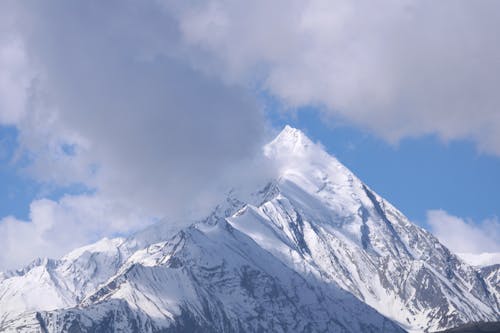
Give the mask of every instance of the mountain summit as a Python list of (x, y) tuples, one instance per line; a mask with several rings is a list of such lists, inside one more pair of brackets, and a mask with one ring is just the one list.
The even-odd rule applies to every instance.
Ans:
[(284, 129), (279, 133), (277, 137), (266, 146), (265, 150), (274, 150), (274, 153), (289, 154), (298, 154), (302, 153), (306, 151), (308, 147), (314, 146), (313, 142), (301, 131), (286, 125)]
[(204, 220), (174, 233), (164, 225), (153, 226), (151, 230), (123, 239), (105, 240), (78, 250), (58, 260), (38, 260), (22, 270), (0, 274), (0, 331), (84, 332), (404, 332), (438, 331), (470, 322), (500, 320), (500, 293), (497, 282), (499, 267), (477, 270), (463, 262), (428, 232), (411, 223), (405, 216), (356, 177), (353, 173), (297, 129), (287, 126), (274, 140), (264, 147), (265, 156), (280, 165), (279, 176), (266, 184), (255, 184), (252, 203), (232, 195)]

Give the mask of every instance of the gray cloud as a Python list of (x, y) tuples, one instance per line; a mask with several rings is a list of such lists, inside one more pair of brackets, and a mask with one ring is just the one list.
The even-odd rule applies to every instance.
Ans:
[(0, 268), (13, 267), (37, 256), (59, 256), (70, 249), (105, 236), (131, 232), (159, 218), (165, 218), (176, 223), (189, 223), (207, 213), (231, 188), (257, 182), (268, 177), (267, 169), (258, 164), (258, 158), (266, 133), (266, 123), (253, 96), (243, 85), (228, 82), (193, 67), (182, 44), (177, 21), (168, 10), (156, 2), (116, 1), (107, 2), (95, 1), (82, 2), (50, 1), (44, 3), (11, 1), (1, 3), (0, 18), (10, 18), (0, 23), (0, 124), (16, 126), (19, 132), (19, 148), (16, 157), (35, 180), (55, 186), (69, 186), (80, 183), (92, 189), (89, 193), (55, 200), (34, 200), (29, 221), (21, 221), (10, 216), (0, 220), (0, 241), (3, 253), (0, 257)]
[(28, 103), (28, 115), (18, 122), (21, 133), (21, 143), (29, 150), (33, 163), (30, 171), (40, 179), (63, 184), (83, 182), (114, 198), (120, 198), (157, 214), (172, 215), (188, 207), (193, 211), (197, 194), (221, 184), (234, 166), (247, 164), (259, 149), (265, 134), (264, 120), (253, 98), (242, 86), (227, 83), (194, 69), (184, 59), (176, 22), (169, 12), (154, 2), (99, 2), (69, 3), (65, 1), (51, 1), (44, 4), (16, 4), (14, 10), (22, 24), (17, 27), (33, 72)]

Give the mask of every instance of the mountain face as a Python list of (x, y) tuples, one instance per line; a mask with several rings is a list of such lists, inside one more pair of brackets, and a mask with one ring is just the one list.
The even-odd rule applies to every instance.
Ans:
[[(388, 332), (402, 332), (398, 326), (346, 292), (337, 287), (311, 277), (303, 277), (260, 247), (249, 237), (235, 229), (226, 221), (220, 220), (213, 224), (199, 224), (183, 230), (167, 242), (157, 243), (135, 253), (122, 265), (117, 274), (94, 293), (80, 303), (80, 307), (35, 314), (35, 327), (43, 323), (47, 331), (80, 331), (101, 332), (114, 331), (149, 332), (288, 332), (375, 332), (383, 328)], [(15, 321), (7, 327), (18, 327), (26, 322)]]
[(500, 264), (490, 265), (491, 266), (482, 267), (479, 269), (479, 273), (484, 280), (489, 290), (493, 292), (496, 296), (497, 304), (500, 299)]
[(278, 137), (264, 148), (265, 155), (280, 167), (279, 176), (266, 184), (258, 185), (250, 200), (233, 193), (205, 220), (179, 230), (162, 223), (126, 239), (105, 240), (76, 250), (58, 260), (38, 260), (22, 270), (0, 274), (0, 331), (26, 332), (367, 332), (438, 331), (470, 322), (500, 321), (499, 266), (476, 269), (467, 265), (429, 233), (413, 224), (400, 212), (363, 183), (345, 167), (296, 129), (286, 127)]
[(496, 333), (500, 332), (500, 322), (479, 322), (477, 323), (473, 323), (460, 326), (459, 327), (439, 332), (440, 333)]

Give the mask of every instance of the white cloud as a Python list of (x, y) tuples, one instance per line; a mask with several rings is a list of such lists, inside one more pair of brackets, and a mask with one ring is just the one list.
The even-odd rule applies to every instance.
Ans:
[(352, 1), (348, 0), (227, 2), (214, 0), (200, 3), (195, 6), (190, 2), (178, 11), (182, 32), (187, 43), (206, 52), (196, 59), (199, 65), (209, 71), (224, 73), (228, 80), (261, 80), (266, 88), (291, 106), (314, 105), (324, 106), (325, 112), (369, 129), (392, 142), (410, 136), (436, 134), (444, 140), (459, 139), (472, 139), (478, 144), (478, 149), (500, 155), (500, 60), (500, 3), (496, 1), (426, 1), (416, 0)]
[(485, 252), (485, 253), (476, 254), (466, 253), (457, 253), (464, 261), (470, 265), (482, 267), (487, 266), (498, 264), (500, 264), (500, 252), (494, 253), (489, 252)]
[(427, 214), (427, 222), (430, 227), (430, 231), (445, 245), (451, 250), (456, 253), (468, 253), (475, 254), (500, 252), (500, 221), (497, 219), (488, 219), (478, 223), (460, 218), (449, 214), (443, 210), (430, 210)]
[(43, 199), (32, 202), (30, 209), (30, 221), (19, 220), (12, 217), (7, 217), (0, 220), (0, 270), (17, 268), (21, 265), (26, 264), (37, 257), (48, 257), (57, 258), (75, 247), (90, 243), (105, 236), (111, 236), (118, 233), (130, 232), (141, 228), (150, 223), (152, 219), (139, 211), (134, 211), (115, 202), (93, 195), (79, 195), (75, 196), (66, 196), (58, 201)]

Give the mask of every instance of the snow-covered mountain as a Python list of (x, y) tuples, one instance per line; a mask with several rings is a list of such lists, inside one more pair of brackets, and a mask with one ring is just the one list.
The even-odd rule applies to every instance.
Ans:
[(280, 167), (279, 176), (266, 184), (257, 184), (250, 200), (232, 193), (207, 219), (180, 230), (159, 224), (129, 238), (106, 240), (76, 250), (58, 260), (38, 260), (22, 270), (0, 274), (0, 331), (55, 332), (365, 332), (436, 331), (473, 321), (500, 321), (499, 269), (494, 267), (476, 269), (466, 264), (429, 233), (413, 224), (400, 212), (363, 183), (343, 165), (296, 129), (286, 127), (264, 150), (265, 155)]

